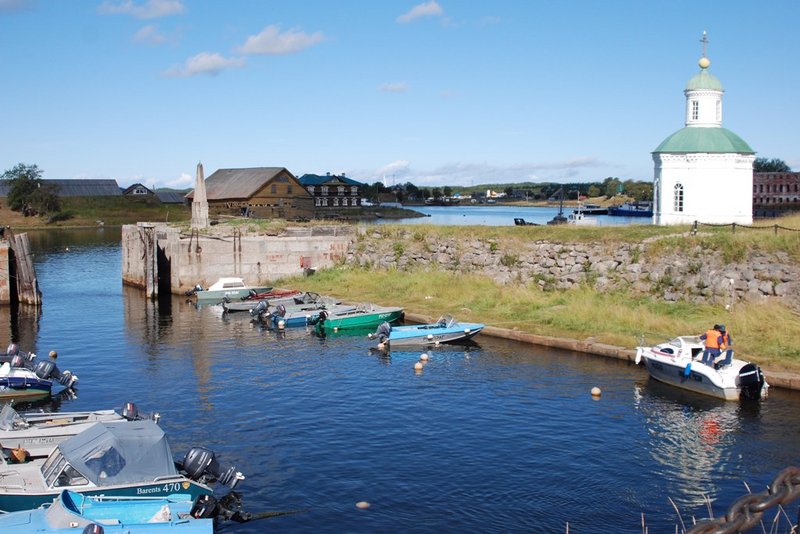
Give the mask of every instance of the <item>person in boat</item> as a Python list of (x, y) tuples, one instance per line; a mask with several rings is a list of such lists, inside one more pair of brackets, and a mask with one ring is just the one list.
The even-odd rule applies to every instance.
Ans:
[(712, 328), (708, 330), (703, 334), (698, 337), (705, 342), (705, 349), (700, 362), (710, 366), (714, 364), (715, 359), (721, 354), (721, 348), (724, 340), (720, 328), (721, 328), (719, 324), (715, 324)]
[(726, 331), (726, 326), (723, 324), (719, 324), (722, 341), (720, 348), (720, 353), (725, 352), (725, 358), (717, 367), (718, 369), (727, 367), (727, 366), (731, 365), (733, 356), (732, 339), (729, 331)]

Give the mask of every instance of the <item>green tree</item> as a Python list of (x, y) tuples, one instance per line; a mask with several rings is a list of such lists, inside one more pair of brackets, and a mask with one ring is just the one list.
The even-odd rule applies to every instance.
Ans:
[(775, 172), (791, 172), (790, 168), (783, 160), (776, 158), (771, 159), (763, 158), (756, 158), (753, 165), (754, 171), (758, 173)]
[(1, 178), (9, 188), (8, 197), (8, 205), (12, 210), (27, 213), (38, 213), (42, 214), (60, 211), (60, 200), (57, 193), (57, 186), (45, 183), (41, 178), (42, 172), (37, 165), (27, 165), (20, 163), (13, 168), (4, 172)]
[(449, 186), (444, 186), (443, 189), (443, 194), (445, 197), (449, 197), (452, 196), (453, 191), (451, 187)]
[(432, 193), (431, 193), (433, 198), (436, 199), (438, 199), (442, 197), (442, 191), (438, 188), (433, 188)]

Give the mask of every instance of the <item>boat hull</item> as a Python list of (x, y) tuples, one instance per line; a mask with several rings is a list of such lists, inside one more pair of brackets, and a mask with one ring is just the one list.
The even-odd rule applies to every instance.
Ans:
[(211, 290), (199, 291), (194, 294), (199, 302), (223, 301), (226, 297), (231, 300), (238, 300), (249, 295), (251, 290), (253, 290), (259, 293), (268, 292), (273, 288), (270, 287), (258, 287), (254, 288), (239, 289), (223, 290)]
[(651, 377), (661, 382), (687, 390), (725, 400), (739, 400), (741, 391), (736, 387), (725, 387), (715, 383), (708, 375), (691, 369), (686, 375), (686, 366), (644, 357), (646, 367)]

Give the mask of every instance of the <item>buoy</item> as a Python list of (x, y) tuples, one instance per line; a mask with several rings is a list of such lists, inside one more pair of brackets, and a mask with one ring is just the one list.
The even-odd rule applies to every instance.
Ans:
[(591, 395), (594, 397), (600, 397), (602, 392), (600, 388), (595, 386), (596, 387), (593, 387), (591, 391)]
[(66, 247), (66, 251), (69, 251), (69, 247)]
[(57, 352), (55, 350), (51, 350), (49, 353), (49, 357), (54, 359), (57, 358)]
[(427, 353), (422, 353), (420, 356), (420, 360), (423, 361), (428, 361), (429, 356), (428, 355)]
[(360, 509), (366, 509), (370, 507), (370, 503), (366, 501), (361, 501), (356, 503), (356, 507)]
[(278, 328), (282, 330), (283, 329), (285, 328), (285, 324), (284, 320), (279, 320), (278, 324)]
[(421, 371), (423, 368), (423, 364), (420, 362), (416, 362), (414, 366), (415, 371)]
[(433, 339), (433, 335), (432, 334), (428, 334), (427, 337), (428, 341), (429, 340)]

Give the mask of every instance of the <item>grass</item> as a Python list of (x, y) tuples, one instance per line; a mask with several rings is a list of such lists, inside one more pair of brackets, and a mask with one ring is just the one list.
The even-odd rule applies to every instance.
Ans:
[(429, 270), (412, 272), (395, 270), (384, 271), (361, 268), (341, 267), (319, 271), (312, 277), (281, 280), (276, 285), (295, 287), (335, 296), (351, 302), (369, 301), (387, 305), (401, 305), (408, 311), (435, 317), (448, 312), (460, 319), (542, 335), (580, 339), (595, 338), (597, 342), (633, 348), (641, 342), (650, 345), (679, 335), (700, 334), (713, 324), (724, 323), (731, 332), (738, 357), (754, 361), (768, 369), (800, 372), (800, 347), (793, 341), (800, 338), (800, 322), (796, 313), (778, 303), (738, 305), (729, 311), (717, 306), (665, 302), (625, 291), (602, 293), (586, 286), (567, 291), (541, 291), (535, 283), (530, 285), (499, 286), (487, 277)]

